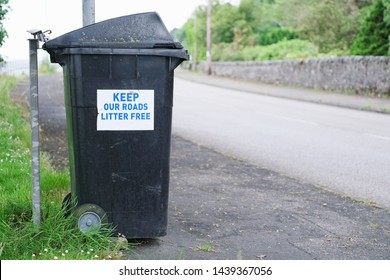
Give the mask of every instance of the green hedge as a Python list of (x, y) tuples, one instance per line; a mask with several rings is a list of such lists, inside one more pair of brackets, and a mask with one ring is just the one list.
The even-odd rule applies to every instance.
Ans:
[(228, 44), (220, 44), (214, 47), (213, 52), (213, 61), (254, 61), (271, 60), (294, 59), (301, 59), (317, 57), (321, 55), (317, 46), (308, 41), (297, 39), (292, 40), (284, 40), (277, 43), (266, 46), (262, 46), (246, 47), (237, 51)]

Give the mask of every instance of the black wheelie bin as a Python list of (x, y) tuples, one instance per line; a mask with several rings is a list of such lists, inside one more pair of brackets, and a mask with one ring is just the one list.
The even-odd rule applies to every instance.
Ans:
[(48, 41), (42, 47), (50, 54), (51, 62), (60, 64), (63, 70), (71, 183), (71, 196), (76, 197), (77, 205), (74, 211), (81, 231), (98, 230), (103, 223), (109, 223), (115, 226), (116, 232), (124, 235), (128, 238), (148, 238), (166, 235), (169, 186), (169, 170), (173, 93), (174, 69), (190, 57), (180, 43), (174, 41), (157, 13), (151, 12), (119, 17), (83, 27)]

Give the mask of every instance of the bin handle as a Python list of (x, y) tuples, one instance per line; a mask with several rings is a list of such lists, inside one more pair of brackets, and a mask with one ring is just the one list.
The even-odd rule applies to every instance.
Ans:
[(185, 59), (176, 57), (170, 57), (169, 64), (169, 71), (173, 71), (176, 68), (184, 61), (185, 61)]

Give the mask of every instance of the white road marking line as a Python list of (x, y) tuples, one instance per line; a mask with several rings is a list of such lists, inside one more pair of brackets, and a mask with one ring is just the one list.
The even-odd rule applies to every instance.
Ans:
[(390, 137), (382, 136), (381, 135), (369, 134), (366, 133), (365, 135), (375, 138), (385, 140), (390, 141)]
[(274, 114), (267, 113), (261, 112), (258, 111), (257, 113), (267, 116), (281, 119), (289, 121), (299, 122), (300, 123), (312, 125), (320, 125), (317, 123), (304, 120), (298, 119), (287, 117), (282, 116)]

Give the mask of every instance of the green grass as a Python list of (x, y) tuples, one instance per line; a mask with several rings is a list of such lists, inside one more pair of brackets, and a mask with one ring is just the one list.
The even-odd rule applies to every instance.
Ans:
[(213, 247), (213, 246), (209, 244), (204, 244), (206, 245), (201, 245), (197, 247), (197, 250), (205, 252), (216, 252)]
[(50, 59), (44, 59), (41, 63), (39, 67), (39, 74), (53, 74), (57, 72), (57, 70), (55, 66), (48, 60)]
[(12, 102), (9, 96), (9, 90), (17, 84), (17, 77), (0, 76), (0, 259), (26, 260), (37, 259), (115, 259), (121, 257), (121, 252), (127, 245), (111, 237), (112, 229), (108, 226), (98, 233), (84, 234), (79, 231), (73, 216), (65, 217), (61, 207), (62, 199), (69, 190), (69, 177), (67, 172), (54, 170), (45, 156), (41, 155), (41, 223), (38, 231), (32, 221), (31, 180), (31, 163), (29, 123), (27, 119), (28, 113)]

